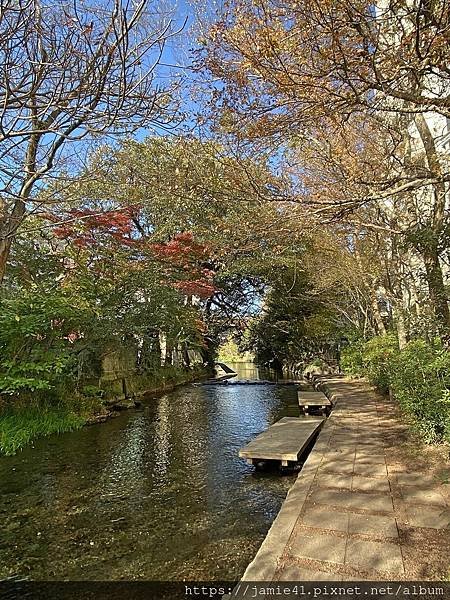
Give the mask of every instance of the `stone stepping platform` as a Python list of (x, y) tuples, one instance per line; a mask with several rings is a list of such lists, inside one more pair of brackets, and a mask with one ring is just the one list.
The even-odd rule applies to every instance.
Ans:
[(300, 408), (306, 410), (311, 407), (316, 409), (316, 407), (325, 409), (325, 408), (333, 406), (331, 402), (323, 392), (317, 391), (298, 391), (298, 401)]
[(287, 466), (289, 462), (296, 462), (301, 454), (312, 438), (321, 427), (325, 419), (321, 418), (283, 417), (239, 451), (239, 456), (247, 460), (250, 464), (263, 460), (270, 460), (281, 461), (282, 466)]

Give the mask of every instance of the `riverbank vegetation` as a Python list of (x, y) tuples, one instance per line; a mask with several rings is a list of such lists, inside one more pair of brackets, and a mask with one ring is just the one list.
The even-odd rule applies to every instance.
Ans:
[[(0, 227), (0, 447), (11, 452), (38, 434), (78, 427), (93, 415), (150, 390), (212, 371), (219, 346), (230, 336), (241, 352), (251, 352), (259, 362), (301, 371), (311, 365), (365, 375), (383, 391), (390, 390), (428, 442), (449, 439), (450, 332), (449, 291), (449, 172), (450, 144), (449, 79), (446, 55), (450, 17), (444, 5), (389, 3), (377, 12), (364, 2), (286, 2), (234, 0), (215, 10), (199, 11), (193, 28), (183, 29), (179, 13), (152, 9), (152, 2), (143, 1), (118, 11), (116, 2), (58, 8), (44, 1), (31, 2), (32, 11), (9, 9), (0, 17), (0, 27), (18, 42), (0, 45), (1, 64), (17, 64), (16, 54), (35, 57), (19, 72), (3, 71), (16, 83), (3, 85), (2, 107)], [(170, 67), (163, 57), (166, 41), (182, 40), (187, 34), (197, 41), (190, 59), (190, 79)]]
[(449, 417), (450, 407), (450, 355), (439, 339), (428, 341), (421, 339), (410, 340), (400, 351), (396, 335), (389, 334), (381, 337), (375, 337), (365, 342), (361, 341), (343, 350), (341, 360), (342, 367), (347, 374), (359, 376), (363, 375), (380, 390), (385, 393), (391, 392), (416, 430), (429, 442), (450, 441), (450, 421)]

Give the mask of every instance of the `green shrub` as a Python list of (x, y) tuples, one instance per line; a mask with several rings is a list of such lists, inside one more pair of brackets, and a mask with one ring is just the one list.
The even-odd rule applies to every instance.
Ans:
[(399, 353), (397, 338), (391, 334), (385, 336), (375, 337), (364, 344), (363, 351), (363, 370), (365, 375), (369, 381), (384, 393), (388, 392), (390, 383), (390, 372), (393, 359)]
[(444, 439), (450, 441), (450, 368), (450, 353), (438, 342), (431, 344), (423, 340), (416, 340), (408, 343), (405, 347), (392, 362), (390, 370), (391, 389), (404, 411), (412, 417), (416, 427), (427, 442), (440, 441)]
[(340, 365), (343, 372), (349, 375), (360, 376), (364, 374), (363, 353), (364, 342), (362, 340), (358, 340), (341, 350)]
[(446, 441), (450, 443), (450, 390), (446, 389), (443, 393), (441, 398), (440, 398), (439, 402), (442, 406), (442, 408), (445, 412), (444, 425), (444, 432), (443, 436)]
[(13, 397), (28, 393), (52, 390), (66, 380), (71, 378), (71, 371), (76, 361), (74, 350), (81, 336), (80, 327), (86, 315), (61, 289), (51, 292), (34, 288), (6, 298), (0, 298), (0, 394)]
[(344, 349), (341, 356), (341, 366), (345, 373), (363, 375), (382, 392), (386, 393), (390, 388), (406, 415), (410, 417), (416, 429), (427, 442), (450, 441), (450, 354), (438, 340), (432, 343), (422, 340), (410, 341), (400, 352), (395, 336), (391, 335), (373, 338), (365, 343), (358, 342)]
[(102, 398), (104, 395), (104, 391), (99, 388), (98, 386), (92, 385), (84, 385), (81, 390), (82, 395), (87, 398)]

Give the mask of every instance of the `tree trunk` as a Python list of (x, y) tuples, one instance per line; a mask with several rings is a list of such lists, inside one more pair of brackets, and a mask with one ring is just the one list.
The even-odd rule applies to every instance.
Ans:
[[(432, 212), (429, 235), (425, 243), (421, 243), (419, 249), (423, 257), (430, 297), (434, 310), (440, 335), (445, 339), (450, 334), (450, 315), (442, 270), (439, 260), (439, 242), (445, 226), (446, 187), (443, 182), (433, 184), (430, 199), (432, 203)], [(442, 176), (444, 169), (441, 163), (442, 158), (436, 147), (435, 138), (424, 115), (418, 113), (415, 117), (415, 122), (424, 148), (429, 169), (433, 175), (438, 177)]]
[(439, 260), (437, 249), (428, 247), (422, 249), (422, 255), (425, 267), (427, 284), (429, 289), (430, 299), (432, 303), (439, 331), (439, 333), (445, 337), (449, 336), (450, 330), (450, 314), (442, 270)]
[(183, 361), (185, 367), (190, 368), (191, 364), (191, 362), (189, 354), (188, 347), (186, 343), (184, 343), (182, 347), (182, 351)]
[(214, 341), (209, 337), (205, 337), (205, 346), (199, 350), (202, 356), (203, 361), (207, 368), (211, 373), (215, 371), (215, 361), (216, 347)]
[(0, 240), (0, 285), (2, 284), (6, 271), (6, 266), (10, 251), (11, 245), (11, 239), (7, 239), (5, 240)]
[(397, 333), (399, 348), (401, 351), (407, 344), (408, 340), (405, 323), (404, 314), (402, 309), (394, 309), (394, 317), (396, 325)]
[(166, 344), (165, 366), (172, 366), (173, 362), (173, 354), (174, 346), (172, 341), (168, 339), (167, 338), (166, 343)]
[(161, 348), (159, 331), (149, 328), (144, 338), (142, 347), (139, 367), (144, 371), (151, 371), (156, 368), (160, 368), (161, 364)]
[(386, 336), (386, 329), (379, 309), (378, 300), (375, 294), (372, 300), (372, 311), (375, 323), (376, 328), (378, 335), (382, 336)]
[(16, 233), (25, 214), (26, 206), (25, 201), (28, 196), (29, 191), (27, 187), (23, 198), (17, 200), (11, 213), (11, 215), (7, 216), (6, 207), (0, 204), (1, 211), (0, 216), (0, 285), (2, 284), (6, 271), (7, 264), (9, 257), (13, 238)]

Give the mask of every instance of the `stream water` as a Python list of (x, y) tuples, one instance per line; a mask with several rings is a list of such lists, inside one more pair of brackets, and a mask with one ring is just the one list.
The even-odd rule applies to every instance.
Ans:
[[(74, 432), (41, 439), (14, 457), (0, 457), (0, 578), (16, 575), (38, 580), (182, 580), (238, 580), (253, 557), (277, 513), (296, 474), (282, 476), (278, 470), (257, 472), (237, 456), (239, 448), (282, 416), (298, 414), (296, 386), (260, 385), (253, 386), (185, 386), (157, 398), (146, 398), (141, 409), (125, 412), (115, 419)], [(243, 379), (274, 379), (274, 373), (259, 370), (252, 364), (231, 365)]]

